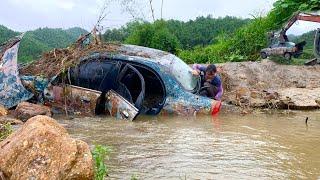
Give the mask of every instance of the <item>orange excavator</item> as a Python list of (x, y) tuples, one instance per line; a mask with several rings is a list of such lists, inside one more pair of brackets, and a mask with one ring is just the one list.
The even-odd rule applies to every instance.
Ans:
[[(294, 57), (298, 57), (302, 54), (304, 46), (306, 45), (306, 42), (304, 41), (296, 44), (292, 42), (290, 42), (286, 34), (286, 33), (292, 26), (295, 22), (299, 20), (312, 22), (316, 22), (320, 23), (320, 15), (309, 13), (304, 13), (298, 12), (291, 17), (288, 22), (279, 32), (275, 33), (269, 33), (269, 43), (270, 43), (269, 47), (261, 50), (260, 54), (263, 59), (269, 57), (267, 56), (276, 55), (280, 55), (284, 57), (285, 59), (290, 60), (292, 56)], [(316, 32), (314, 42), (314, 54), (316, 58), (306, 63), (312, 65), (318, 61), (320, 60), (320, 30), (319, 28)]]

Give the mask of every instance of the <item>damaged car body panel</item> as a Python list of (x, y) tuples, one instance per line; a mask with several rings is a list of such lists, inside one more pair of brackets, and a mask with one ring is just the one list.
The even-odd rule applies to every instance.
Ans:
[(52, 106), (75, 114), (80, 114), (92, 116), (95, 115), (95, 111), (97, 102), (101, 94), (101, 92), (93, 90), (75, 86), (69, 85), (65, 85), (67, 86), (50, 86), (46, 91), (46, 102)]
[(111, 90), (107, 92), (106, 97), (106, 107), (110, 113), (110, 115), (117, 118), (118, 119), (134, 120), (134, 119), (138, 114), (138, 110), (134, 105), (130, 103), (116, 92), (112, 90)]
[(9, 109), (17, 105), (21, 102), (28, 100), (33, 97), (33, 94), (26, 90), (24, 86), (22, 84), (19, 74), (17, 63), (17, 57), (19, 45), (21, 38), (22, 37), (18, 37), (3, 46), (2, 46), (1, 50), (0, 57), (2, 57), (0, 61), (0, 104)]

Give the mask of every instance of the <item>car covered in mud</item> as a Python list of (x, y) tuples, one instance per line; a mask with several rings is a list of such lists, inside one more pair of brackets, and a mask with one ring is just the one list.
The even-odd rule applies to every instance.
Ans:
[(265, 59), (270, 56), (281, 56), (285, 58), (287, 60), (291, 60), (292, 57), (298, 58), (303, 52), (303, 48), (306, 44), (306, 42), (305, 41), (296, 44), (292, 42), (280, 42), (279, 40), (279, 42), (272, 44), (270, 47), (262, 49), (260, 53), (262, 59)]
[[(200, 77), (192, 75), (192, 69), (179, 58), (171, 54), (158, 50), (130, 45), (121, 45), (120, 51), (125, 52), (130, 55), (102, 53), (98, 53), (82, 58), (77, 65), (68, 69), (65, 73), (67, 79), (63, 82), (61, 76), (56, 78), (46, 90), (44, 95), (46, 100), (56, 105), (64, 106), (63, 94), (68, 96), (68, 107), (73, 108), (72, 111), (80, 110), (89, 114), (98, 114), (103, 113), (107, 108), (111, 114), (119, 118), (132, 119), (138, 114), (158, 115), (161, 112), (165, 114), (175, 114), (194, 115), (198, 113), (208, 114), (212, 113), (214, 108), (218, 108), (219, 104), (217, 101), (196, 95), (200, 88)], [(131, 56), (134, 54), (143, 54), (144, 57), (140, 56)], [(67, 89), (63, 89), (62, 83), (66, 84)]]
[[(112, 49), (106, 45), (105, 48), (97, 50), (89, 50), (87, 54), (82, 55), (83, 50), (80, 50), (72, 56), (64, 55), (54, 64), (50, 58), (45, 56), (38, 61), (24, 68), (20, 69), (22, 82), (24, 86), (35, 94), (41, 97), (46, 105), (51, 106), (56, 109), (71, 113), (88, 115), (101, 114), (110, 114), (116, 118), (133, 120), (139, 114), (156, 115), (160, 113), (165, 114), (191, 115), (202, 114), (212, 114), (216, 113), (220, 110), (221, 102), (205, 97), (197, 95), (200, 89), (200, 77), (193, 75), (191, 67), (175, 56), (169, 53), (154, 49), (130, 45), (113, 45)], [(61, 66), (61, 64), (65, 65), (57, 71), (52, 70)], [(57, 57), (57, 53), (55, 49), (52, 56)], [(65, 57), (72, 57), (72, 63)], [(48, 71), (55, 72), (48, 75)]]

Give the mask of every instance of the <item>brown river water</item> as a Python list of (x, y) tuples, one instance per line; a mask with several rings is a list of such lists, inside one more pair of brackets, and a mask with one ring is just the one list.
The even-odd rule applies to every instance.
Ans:
[[(109, 168), (109, 179), (130, 179), (133, 175), (139, 179), (320, 179), (320, 111), (311, 112), (292, 112), (258, 113), (242, 116), (238, 114), (223, 113), (216, 117), (205, 116), (191, 117), (171, 116), (139, 117), (135, 122), (121, 121), (107, 117), (85, 118), (76, 118), (72, 120), (64, 120), (60, 118), (59, 122), (63, 124), (73, 137), (83, 140), (91, 145), (98, 144), (108, 145), (113, 149), (110, 158), (106, 163)], [(304, 121), (309, 116), (308, 125)]]

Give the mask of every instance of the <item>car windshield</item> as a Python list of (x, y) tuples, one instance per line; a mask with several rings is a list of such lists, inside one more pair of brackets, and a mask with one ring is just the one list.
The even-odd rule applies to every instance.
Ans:
[[(161, 58), (161, 64), (165, 63), (170, 69), (170, 72), (185, 89), (192, 92), (197, 90), (199, 85), (198, 83), (200, 78), (201, 77), (192, 75), (192, 68), (179, 58), (178, 57), (171, 54), (169, 54), (162, 57)], [(169, 63), (169, 65), (167, 64), (165, 62)]]
[(201, 77), (192, 75), (192, 68), (186, 64), (186, 63), (176, 56), (172, 54), (168, 53), (158, 50), (150, 48), (143, 47), (131, 45), (126, 45), (122, 46), (122, 51), (126, 52), (129, 54), (143, 54), (147, 55), (149, 60), (154, 61), (164, 66), (169, 70), (171, 75), (173, 75), (182, 86), (182, 87), (188, 91), (193, 92), (197, 91), (199, 87), (199, 82), (200, 78)]

